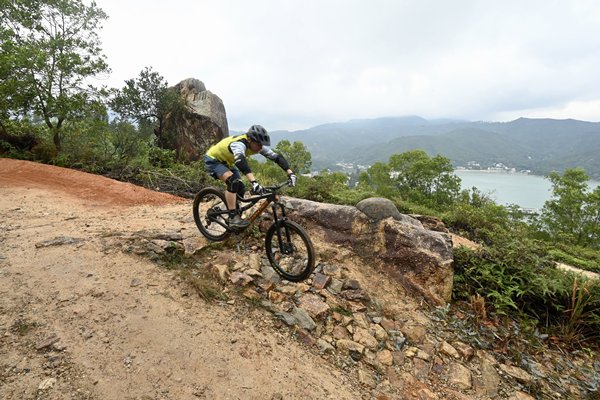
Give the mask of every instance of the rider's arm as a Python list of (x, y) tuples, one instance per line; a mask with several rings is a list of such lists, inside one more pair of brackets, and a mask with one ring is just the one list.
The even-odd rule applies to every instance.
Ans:
[(241, 141), (236, 141), (231, 143), (229, 147), (233, 154), (234, 158), (234, 164), (241, 172), (247, 176), (250, 181), (252, 181), (255, 179), (250, 179), (249, 174), (253, 176), (245, 155), (246, 149), (246, 145)]
[(252, 182), (256, 182), (256, 179), (251, 171), (245, 155), (246, 146), (242, 141), (239, 141), (231, 143), (230, 148), (234, 156), (234, 165), (247, 177), (248, 181)]
[(264, 145), (259, 153), (265, 157), (273, 161), (279, 165), (288, 175), (294, 173), (290, 168), (288, 161), (281, 155), (276, 153), (269, 148)]

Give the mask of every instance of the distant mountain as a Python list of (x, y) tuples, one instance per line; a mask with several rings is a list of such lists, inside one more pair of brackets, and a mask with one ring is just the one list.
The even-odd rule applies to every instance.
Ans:
[(432, 155), (441, 154), (459, 164), (465, 165), (469, 161), (486, 160), (489, 164), (502, 163), (509, 165), (514, 165), (527, 158), (529, 153), (527, 148), (515, 144), (510, 140), (496, 133), (476, 128), (460, 128), (439, 136), (409, 136), (397, 138), (387, 142), (360, 148), (354, 148), (340, 156), (345, 160), (352, 160), (361, 164), (371, 164), (375, 161), (387, 161), (392, 154), (399, 153), (415, 149), (421, 149)]
[(387, 161), (390, 155), (414, 149), (422, 149), (431, 155), (440, 154), (450, 159), (456, 165), (464, 165), (471, 160), (487, 167), (499, 162), (520, 169), (529, 169), (539, 174), (545, 174), (555, 170), (562, 171), (567, 168), (584, 167), (590, 176), (600, 180), (600, 123), (573, 120), (533, 119), (522, 118), (509, 122), (474, 122), (455, 120), (428, 120), (415, 116), (408, 117), (364, 119), (321, 125), (305, 130), (291, 132), (287, 131), (271, 131), (273, 144), (280, 140), (302, 141), (313, 155), (313, 167), (317, 169), (333, 167), (339, 162), (369, 165), (377, 161)]

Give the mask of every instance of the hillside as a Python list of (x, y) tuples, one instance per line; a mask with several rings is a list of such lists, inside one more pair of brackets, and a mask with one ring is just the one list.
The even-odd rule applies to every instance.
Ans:
[[(531, 353), (515, 328), (484, 320), (478, 333), (472, 330), (470, 310), (451, 307), (432, 308), (410, 296), (400, 284), (374, 268), (351, 249), (315, 239), (320, 274), (297, 285), (276, 279), (261, 250), (263, 233), (257, 230), (224, 243), (210, 244), (198, 234), (191, 215), (191, 201), (77, 171), (23, 161), (0, 159), (0, 355), (0, 399), (355, 399), (507, 399), (518, 400), (572, 398), (595, 394), (599, 375), (592, 358), (583, 352), (567, 354), (548, 345)], [(519, 348), (519, 364), (508, 354)], [(510, 350), (503, 341), (496, 338), (510, 338)], [(207, 288), (217, 289), (207, 298)]]
[(392, 154), (404, 152), (419, 148), (432, 155), (441, 154), (450, 159), (456, 164), (463, 165), (472, 160), (485, 160), (491, 164), (500, 162), (509, 165), (517, 166), (525, 159), (529, 153), (525, 147), (515, 145), (512, 141), (497, 133), (475, 128), (461, 128), (439, 136), (409, 136), (397, 138), (386, 143), (356, 148), (341, 155), (345, 159), (353, 159), (362, 164), (370, 164), (374, 161), (387, 161)]
[(534, 119), (521, 118), (507, 123), (436, 120), (430, 121), (417, 117), (383, 118), (367, 120), (355, 120), (344, 123), (336, 123), (317, 126), (306, 130), (292, 132), (276, 131), (272, 133), (274, 143), (282, 139), (303, 141), (313, 156), (313, 166), (317, 169), (332, 167), (339, 161), (369, 165), (377, 161), (387, 161), (389, 155), (414, 149), (423, 149), (431, 155), (440, 154), (448, 158), (456, 165), (462, 165), (471, 160), (485, 166), (493, 166), (497, 161), (519, 169), (529, 169), (539, 174), (546, 174), (554, 170), (562, 171), (566, 168), (583, 167), (591, 177), (600, 178), (600, 127), (600, 123), (572, 120)]
[[(282, 398), (361, 399), (365, 391), (343, 372), (322, 361), (321, 357), (308, 351), (284, 330), (280, 330), (258, 309), (249, 308), (237, 299), (232, 304), (202, 301), (176, 270), (162, 268), (140, 251), (136, 254), (122, 250), (136, 237), (150, 245), (160, 241), (151, 235), (168, 236), (175, 232), (187, 238), (197, 238), (189, 201), (98, 176), (30, 162), (0, 159), (0, 347), (0, 399), (261, 399)], [(241, 255), (235, 254), (233, 260), (241, 260)]]

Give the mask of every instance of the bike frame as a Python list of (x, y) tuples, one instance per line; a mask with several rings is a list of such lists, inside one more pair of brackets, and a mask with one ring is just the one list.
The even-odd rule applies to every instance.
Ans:
[[(315, 266), (315, 254), (314, 247), (307, 232), (298, 224), (287, 219), (285, 206), (279, 194), (279, 190), (290, 183), (286, 182), (275, 186), (265, 187), (265, 194), (241, 198), (236, 196), (235, 213), (246, 213), (247, 226), (257, 220), (266, 228), (265, 241), (265, 251), (270, 264), (280, 276), (292, 282), (298, 282), (309, 277)], [(226, 200), (221, 188), (209, 187), (201, 190), (194, 199), (193, 213), (196, 224), (203, 235), (212, 241), (223, 241), (231, 234), (238, 235), (243, 232), (245, 228), (240, 229), (230, 228)], [(269, 206), (272, 210), (272, 217), (259, 219), (260, 215), (264, 213)], [(210, 228), (213, 223), (218, 226)]]
[[(274, 220), (274, 224), (278, 224), (286, 220), (285, 207), (279, 201), (279, 195), (276, 191), (289, 184), (286, 182), (278, 185), (264, 188), (267, 190), (271, 190), (271, 192), (261, 195), (245, 198), (236, 195), (236, 208), (240, 214), (254, 206), (260, 201), (264, 199), (265, 201), (260, 206), (247, 220), (252, 223), (271, 205)], [(210, 222), (216, 223), (224, 227), (229, 232), (239, 232), (234, 230), (220, 220), (215, 219)], [(227, 209), (214, 214), (217, 215), (228, 213)], [(281, 217), (278, 216), (277, 209), (277, 204), (281, 209)], [(281, 233), (278, 229), (278, 239), (281, 244)], [(288, 240), (291, 238), (288, 231), (286, 229), (286, 236)], [(240, 203), (246, 204), (241, 207)]]

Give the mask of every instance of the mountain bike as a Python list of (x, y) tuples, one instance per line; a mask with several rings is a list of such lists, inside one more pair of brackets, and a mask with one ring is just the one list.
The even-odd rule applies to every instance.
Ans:
[[(289, 281), (298, 282), (308, 278), (314, 269), (315, 260), (314, 247), (308, 234), (299, 224), (287, 219), (284, 206), (280, 201), (279, 190), (288, 185), (288, 181), (274, 186), (266, 186), (264, 194), (244, 198), (237, 195), (236, 212), (240, 215), (262, 201), (257, 208), (247, 219), (251, 224), (271, 205), (273, 222), (266, 232), (265, 241), (265, 249), (267, 257), (271, 265), (280, 276)], [(229, 215), (223, 190), (215, 187), (205, 187), (195, 197), (193, 205), (193, 212), (195, 223), (202, 234), (211, 241), (223, 241), (231, 235), (241, 233), (245, 228), (240, 230), (229, 227), (228, 222)]]

